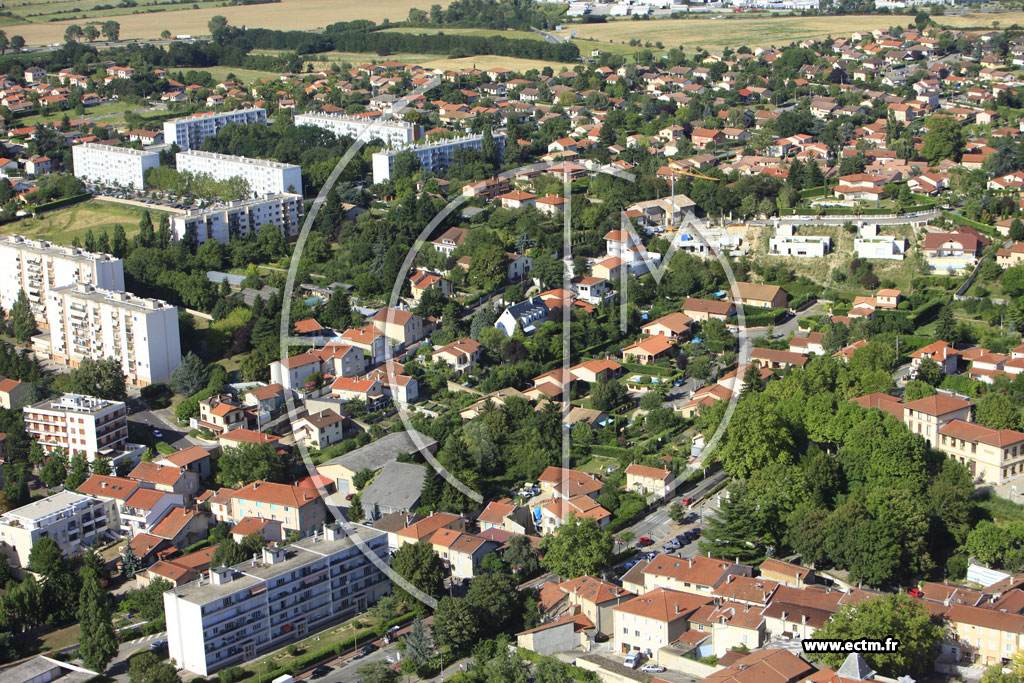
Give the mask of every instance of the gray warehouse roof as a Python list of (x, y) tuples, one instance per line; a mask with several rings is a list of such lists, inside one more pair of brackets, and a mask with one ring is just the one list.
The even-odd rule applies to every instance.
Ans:
[(415, 508), (419, 500), (428, 468), (422, 465), (409, 463), (391, 462), (384, 466), (372, 481), (361, 493), (360, 501), (364, 507), (380, 507), (395, 510), (409, 510)]
[(437, 442), (428, 436), (413, 430), (387, 434), (383, 437), (362, 447), (327, 461), (322, 465), (340, 465), (353, 472), (357, 472), (365, 468), (375, 471), (380, 470), (385, 464), (395, 461), (400, 453), (415, 453), (427, 449), (433, 454), (437, 448)]

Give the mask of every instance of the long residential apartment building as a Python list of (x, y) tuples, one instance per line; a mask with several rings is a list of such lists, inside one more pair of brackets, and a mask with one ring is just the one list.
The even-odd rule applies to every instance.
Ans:
[(274, 224), (279, 228), (286, 239), (297, 237), (300, 229), (303, 206), (301, 195), (284, 193), (264, 197), (230, 202), (201, 209), (191, 210), (171, 217), (171, 227), (176, 239), (183, 239), (190, 233), (198, 245), (212, 239), (226, 244), (231, 240), (258, 231), (263, 224)]
[(355, 116), (338, 113), (313, 112), (294, 115), (295, 126), (308, 125), (328, 130), (340, 137), (345, 136), (355, 138), (372, 128), (365, 138), (366, 142), (375, 139), (380, 139), (388, 145), (394, 147), (412, 143), (422, 137), (422, 126), (398, 119), (384, 120), (379, 112), (374, 116), (369, 115)]
[(159, 167), (159, 153), (124, 147), (93, 143), (83, 143), (72, 147), (73, 168), (75, 177), (91, 183), (143, 189), (145, 185), (144, 175), (147, 169)]
[(49, 329), (48, 343), (38, 337), (34, 348), (38, 354), (47, 356), (53, 361), (77, 367), (84, 358), (101, 359), (111, 357), (118, 359), (129, 382), (138, 387), (168, 381), (181, 360), (177, 308), (161, 300), (139, 297), (130, 293), (105, 290), (81, 283), (51, 289), (46, 295), (46, 312)]
[(83, 453), (91, 463), (98, 455), (117, 456), (125, 451), (128, 436), (127, 409), (124, 402), (107, 400), (90, 396), (66, 393), (56, 398), (45, 400), (23, 408), (24, 419), (28, 435), (40, 444), (46, 455), (60, 448), (70, 457)]
[(59, 246), (45, 241), (32, 240), (19, 235), (8, 235), (0, 240), (0, 304), (6, 310), (10, 310), (17, 298), (20, 290), (25, 290), (38, 325), (47, 326), (45, 307), (46, 293), (52, 288), (81, 282), (112, 291), (124, 291), (123, 261), (108, 254), (93, 253), (74, 247)]
[(0, 562), (13, 563), (18, 566), (27, 567), (32, 546), (41, 538), (48, 537), (55, 541), (65, 556), (72, 556), (105, 539), (110, 528), (110, 520), (107, 503), (97, 498), (70, 491), (62, 491), (53, 495), (35, 501), (0, 516)]
[(229, 123), (250, 124), (261, 123), (266, 124), (267, 120), (266, 110), (262, 108), (249, 108), (223, 112), (210, 112), (179, 118), (164, 122), (163, 127), (165, 145), (177, 144), (180, 150), (197, 149), (207, 137), (213, 136)]
[(227, 180), (234, 177), (239, 177), (247, 181), (254, 198), (285, 193), (302, 193), (301, 166), (274, 161), (193, 150), (177, 153), (176, 158), (177, 170), (198, 174), (206, 174), (217, 180)]
[[(412, 152), (416, 157), (422, 169), (435, 173), (446, 171), (452, 164), (457, 151), (461, 149), (481, 150), (483, 135), (470, 135), (421, 144), (407, 145), (373, 153), (372, 158), (373, 182), (380, 183), (390, 179), (395, 157), (403, 152)], [(499, 153), (503, 151), (505, 143), (505, 133), (494, 133), (493, 138)]]
[(326, 525), (314, 535), (286, 546), (263, 548), (262, 555), (231, 568), (213, 568), (199, 579), (163, 593), (170, 658), (187, 671), (203, 676), (225, 667), (238, 664), (322, 630), (332, 624), (352, 618), (390, 592), (391, 585), (387, 575), (369, 556), (374, 554), (380, 563), (388, 564), (387, 534), (362, 525), (347, 525), (344, 531), (337, 525)]

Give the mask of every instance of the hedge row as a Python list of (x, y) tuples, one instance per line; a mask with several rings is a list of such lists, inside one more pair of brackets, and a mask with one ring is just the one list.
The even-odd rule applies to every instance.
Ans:
[(945, 303), (940, 299), (933, 299), (920, 307), (909, 316), (910, 321), (916, 329), (927, 324), (936, 318)]
[(631, 372), (639, 373), (661, 377), (671, 377), (677, 373), (674, 369), (656, 365), (646, 365), (628, 362), (620, 362), (620, 365)]
[(34, 207), (33, 212), (38, 214), (47, 211), (56, 209), (83, 201), (93, 196), (87, 192), (41, 204)]
[(998, 231), (994, 226), (973, 220), (952, 212), (944, 211), (940, 213), (943, 218), (959, 226), (968, 227), (972, 227), (977, 229), (990, 237), (997, 238), (1002, 238)]

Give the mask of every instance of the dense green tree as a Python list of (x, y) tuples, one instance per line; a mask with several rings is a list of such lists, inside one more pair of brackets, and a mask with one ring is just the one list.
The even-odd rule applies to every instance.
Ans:
[(921, 379), (913, 379), (908, 381), (904, 388), (903, 401), (908, 402), (935, 395), (937, 391), (932, 384)]
[(241, 545), (235, 541), (232, 536), (220, 542), (211, 559), (211, 567), (230, 567), (242, 563), (251, 557)]
[(558, 534), (546, 536), (542, 542), (543, 556), (541, 560), (542, 567), (563, 578), (574, 578), (586, 574), (594, 574), (608, 565), (611, 559), (613, 540), (611, 536), (601, 529), (597, 521), (591, 518), (577, 518), (571, 512), (564, 524), (559, 527)]
[(255, 481), (286, 482), (291, 458), (279, 452), (272, 444), (243, 444), (238, 446), (225, 448), (217, 461), (217, 481), (226, 486), (246, 485)]
[(100, 672), (105, 671), (108, 664), (118, 652), (119, 643), (111, 619), (111, 610), (107, 597), (100, 584), (98, 576), (91, 568), (87, 567), (81, 571), (81, 588), (77, 615), (81, 628), (79, 653), (86, 668)]
[[(440, 558), (434, 553), (431, 544), (423, 542), (405, 544), (396, 551), (391, 560), (391, 567), (394, 573), (408, 581), (411, 585), (431, 598), (438, 599), (444, 594), (444, 581), (446, 573)], [(419, 598), (405, 590), (400, 584), (396, 583), (393, 587), (394, 594), (400, 597), (407, 606), (421, 611), (423, 604)]]
[(439, 646), (451, 652), (460, 653), (466, 653), (478, 639), (480, 632), (479, 617), (468, 603), (462, 599), (445, 596), (439, 601), (434, 614), (433, 634)]
[(1008, 429), (1015, 430), (1021, 427), (1021, 412), (1017, 405), (1008, 395), (1000, 392), (989, 391), (978, 400), (975, 416), (975, 420), (981, 424), (994, 429)]
[(127, 396), (126, 378), (120, 362), (112, 356), (98, 360), (87, 358), (83, 359), (77, 369), (72, 372), (70, 376), (68, 390), (77, 393), (115, 401), (125, 401)]
[(42, 537), (33, 544), (29, 554), (29, 561), (28, 566), (34, 573), (39, 574), (47, 578), (52, 578), (67, 571), (67, 563), (58, 544), (51, 537)]
[(944, 159), (959, 161), (963, 152), (964, 142), (964, 135), (961, 124), (956, 118), (947, 116), (932, 116), (926, 119), (928, 130), (924, 135), (921, 153), (929, 163), (935, 164)]
[(128, 676), (130, 683), (180, 683), (180, 679), (173, 665), (167, 661), (161, 661), (153, 652), (143, 652), (133, 656), (130, 660)]
[(67, 477), (68, 461), (63, 449), (56, 449), (48, 457), (40, 473), (40, 478), (45, 485), (50, 488), (55, 487), (63, 483)]
[(67, 490), (74, 491), (85, 482), (89, 475), (89, 466), (85, 453), (80, 451), (72, 457), (67, 477), (64, 482), (64, 486)]
[[(171, 383), (175, 392), (184, 396), (191, 396), (205, 387), (208, 381), (208, 375), (206, 364), (194, 353), (190, 351), (181, 359), (180, 365), (171, 373)], [(212, 240), (210, 242), (217, 243)]]
[(14, 304), (13, 303), (9, 315), (11, 328), (13, 335), (18, 342), (25, 343), (29, 342), (31, 338), (38, 330), (36, 325), (34, 316), (31, 310), (30, 304), (24, 289), (20, 289)]
[[(929, 670), (935, 658), (943, 632), (941, 627), (933, 623), (927, 610), (921, 602), (915, 601), (904, 594), (890, 594), (859, 603), (855, 607), (847, 605), (814, 634), (816, 639), (877, 639), (896, 638), (900, 645), (893, 653), (867, 653), (863, 655), (870, 666), (884, 676), (919, 675)], [(817, 655), (817, 661), (826, 666), (838, 668), (846, 657), (844, 652)]]

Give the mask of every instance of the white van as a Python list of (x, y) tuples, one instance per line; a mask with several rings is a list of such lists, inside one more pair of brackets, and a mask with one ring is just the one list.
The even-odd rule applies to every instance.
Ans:
[(639, 653), (634, 652), (626, 655), (624, 662), (624, 666), (631, 669), (635, 669), (639, 664)]

